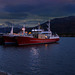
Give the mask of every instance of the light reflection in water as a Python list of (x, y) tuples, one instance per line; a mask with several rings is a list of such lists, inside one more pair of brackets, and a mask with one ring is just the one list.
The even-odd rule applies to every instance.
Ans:
[(39, 56), (39, 51), (38, 53), (39, 49), (35, 47), (32, 47), (30, 53), (30, 68), (32, 72), (32, 73), (36, 73), (34, 74), (39, 73), (40, 69), (39, 66), (40, 62), (38, 61), (40, 61)]
[(45, 48), (47, 48), (48, 44), (45, 44)]
[(31, 52), (33, 56), (38, 56), (38, 49), (34, 47), (32, 47)]

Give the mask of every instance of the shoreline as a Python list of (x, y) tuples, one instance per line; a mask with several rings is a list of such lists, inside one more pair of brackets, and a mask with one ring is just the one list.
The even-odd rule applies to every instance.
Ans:
[(64, 35), (66, 34), (60, 35), (59, 33), (59, 37), (75, 37), (75, 35), (69, 35), (71, 34), (68, 35)]

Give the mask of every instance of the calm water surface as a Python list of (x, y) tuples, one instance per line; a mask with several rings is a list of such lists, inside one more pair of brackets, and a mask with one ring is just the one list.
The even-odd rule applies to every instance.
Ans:
[(1, 44), (0, 49), (0, 70), (10, 73), (14, 75), (75, 75), (75, 37), (61, 37), (59, 42), (58, 43), (50, 44), (33, 45), (27, 46), (2, 46)]

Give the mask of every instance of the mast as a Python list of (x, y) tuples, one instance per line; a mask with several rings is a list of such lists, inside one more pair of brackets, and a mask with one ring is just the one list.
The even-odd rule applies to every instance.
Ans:
[(25, 25), (24, 24), (22, 29), (23, 31), (23, 35), (25, 35)]
[(49, 23), (47, 24), (48, 28), (47, 28), (49, 32), (51, 32), (50, 28), (50, 20), (48, 21)]
[(13, 34), (13, 25), (10, 32), (10, 34)]
[(40, 29), (40, 23), (38, 21), (38, 29)]

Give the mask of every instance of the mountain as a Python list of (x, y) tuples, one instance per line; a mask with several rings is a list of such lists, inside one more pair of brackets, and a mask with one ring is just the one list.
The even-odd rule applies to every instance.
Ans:
[(75, 16), (68, 16), (70, 17), (58, 18), (51, 20), (51, 28), (53, 32), (56, 32), (61, 35), (65, 34), (66, 35), (75, 35)]

